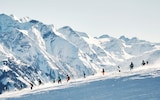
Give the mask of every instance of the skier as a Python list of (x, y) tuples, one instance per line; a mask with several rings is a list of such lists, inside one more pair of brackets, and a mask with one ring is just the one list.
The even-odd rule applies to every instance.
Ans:
[(70, 76), (68, 74), (67, 77), (67, 83), (70, 79)]
[(84, 75), (86, 75), (84, 71), (83, 72), (84, 78), (86, 78), (86, 76)]
[(22, 83), (19, 88), (19, 90), (22, 90), (23, 86)]
[(143, 59), (142, 63), (143, 67), (145, 65), (145, 61)]
[(42, 83), (42, 81), (39, 79), (38, 81), (40, 86)]
[(147, 66), (149, 62), (147, 60), (146, 62)]
[(130, 70), (132, 70), (134, 66), (133, 62), (131, 62), (130, 66)]
[(53, 83), (55, 83), (55, 79), (54, 78)]
[(61, 83), (61, 79), (59, 75), (58, 80), (58, 84)]
[(31, 87), (31, 91), (33, 89), (33, 85), (34, 84), (30, 83)]
[(7, 61), (3, 61), (3, 65), (8, 65), (8, 62)]
[(103, 67), (102, 71), (102, 75), (104, 75), (105, 71)]
[(118, 71), (121, 72), (119, 65), (118, 67)]

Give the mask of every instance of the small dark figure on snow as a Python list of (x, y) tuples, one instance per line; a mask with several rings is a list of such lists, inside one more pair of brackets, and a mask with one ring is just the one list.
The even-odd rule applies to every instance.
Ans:
[(23, 85), (21, 84), (19, 89), (20, 91), (23, 87)]
[(39, 79), (38, 81), (40, 86), (42, 83), (42, 81)]
[(102, 75), (104, 75), (105, 71), (103, 67), (102, 71)]
[(62, 78), (58, 77), (58, 84), (61, 83), (61, 79)]
[(118, 71), (121, 72), (119, 65), (118, 67)]
[(53, 83), (55, 83), (55, 79), (54, 78)]
[(84, 71), (83, 72), (84, 78), (86, 78), (86, 75)]
[(147, 64), (150, 62), (146, 61), (146, 65)]
[(30, 83), (31, 87), (31, 91), (33, 89), (33, 85), (34, 84)]
[(133, 62), (131, 62), (130, 66), (130, 70), (132, 70), (134, 66)]
[(8, 62), (7, 61), (3, 61), (3, 65), (8, 65)]
[(143, 67), (145, 65), (145, 61), (143, 59), (142, 63)]
[(70, 76), (68, 74), (67, 77), (67, 83), (70, 79)]

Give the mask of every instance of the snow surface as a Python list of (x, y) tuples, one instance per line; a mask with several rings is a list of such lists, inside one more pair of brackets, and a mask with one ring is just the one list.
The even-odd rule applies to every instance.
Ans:
[(62, 84), (52, 83), (47, 83), (47, 84), (35, 87), (31, 90), (28, 88), (18, 91), (6, 92), (1, 95), (0, 94), (0, 99), (3, 100), (47, 100), (77, 100), (105, 100), (103, 99), (112, 100), (159, 100), (160, 96), (160, 88), (159, 84), (160, 80), (160, 69), (159, 65), (150, 65), (148, 66), (141, 66), (131, 71), (118, 72), (105, 73), (104, 77), (101, 73), (95, 74), (97, 75), (86, 77), (88, 78), (72, 79), (68, 84), (65, 79), (64, 81), (63, 79)]
[[(140, 40), (135, 37), (130, 39), (124, 36), (120, 37), (119, 39), (106, 35), (100, 36), (99, 38), (95, 38), (91, 37), (85, 33), (76, 31), (68, 26), (63, 27), (59, 29), (55, 29), (54, 25), (47, 25), (37, 20), (26, 17), (21, 19), (17, 19), (15, 15), (8, 16), (4, 14), (0, 14), (0, 93), (4, 97), (9, 97), (19, 96), (22, 98), (32, 98), (29, 96), (36, 95), (45, 94), (46, 92), (53, 95), (58, 98), (63, 98), (57, 93), (52, 94), (52, 90), (54, 91), (63, 92), (67, 91), (74, 92), (76, 87), (81, 90), (81, 93), (76, 93), (79, 94), (79, 98), (87, 96), (91, 100), (91, 94), (94, 98), (96, 94), (92, 95), (92, 84), (89, 89), (85, 90), (89, 84), (94, 83), (96, 88), (99, 88), (98, 84), (102, 84), (99, 78), (105, 83), (109, 81), (111, 83), (115, 80), (122, 82), (125, 86), (120, 86), (125, 88), (132, 80), (136, 81), (135, 77), (129, 78), (126, 76), (133, 76), (136, 74), (138, 79), (142, 78), (141, 82), (151, 78), (149, 74), (144, 78), (140, 76), (145, 73), (138, 73), (142, 65), (142, 60), (149, 61), (149, 65), (157, 64), (160, 59), (160, 43), (152, 43), (144, 40)], [(70, 83), (63, 82), (62, 85), (55, 84), (51, 83), (58, 80), (58, 76), (65, 80), (67, 75), (69, 75), (72, 79)], [(134, 70), (135, 74), (129, 71), (129, 66), (132, 61), (134, 65)], [(158, 78), (160, 72), (156, 69), (152, 71), (158, 75), (150, 75), (157, 78)], [(105, 77), (101, 78), (101, 72), (103, 68), (107, 73)], [(150, 69), (154, 69), (155, 68), (146, 67), (145, 72), (151, 73)], [(30, 84), (34, 84), (34, 88), (31, 92), (30, 88)], [(121, 74), (116, 72), (120, 69), (116, 68), (120, 65)], [(83, 74), (84, 72), (87, 78), (82, 80)], [(41, 80), (44, 85), (39, 86), (39, 80)], [(4, 93), (4, 88), (7, 88), (9, 92)], [(130, 81), (122, 81), (124, 78)], [(84, 89), (87, 93), (82, 93)], [(113, 94), (117, 93), (114, 89)], [(111, 89), (111, 87), (107, 86), (105, 87)], [(107, 93), (110, 91), (106, 89)], [(101, 92), (96, 89), (95, 91)], [(74, 95), (73, 98), (77, 98)], [(119, 92), (124, 91), (120, 90)], [(82, 89), (79, 87), (83, 87)], [(23, 90), (24, 94), (22, 92)]]

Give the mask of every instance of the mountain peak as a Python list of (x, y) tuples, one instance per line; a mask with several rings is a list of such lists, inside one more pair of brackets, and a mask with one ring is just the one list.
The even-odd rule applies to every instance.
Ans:
[(69, 30), (67, 31), (73, 31), (73, 29), (69, 26), (65, 26), (59, 29)]
[(129, 38), (128, 38), (123, 35), (123, 37), (122, 35), (119, 39), (126, 41), (126, 42), (129, 41)]
[(100, 38), (110, 38), (110, 36), (106, 34), (99, 37)]
[(14, 21), (23, 22), (21, 23), (27, 22), (31, 20), (31, 18), (27, 17), (19, 18), (21, 19), (17, 18), (14, 14), (9, 15), (5, 14), (0, 14), (0, 19), (2, 19), (2, 21), (6, 21), (4, 20), (10, 21)]
[(74, 30), (69, 26), (65, 26), (63, 27), (58, 30), (59, 32), (69, 36), (69, 35), (73, 35), (79, 37), (84, 37), (89, 38), (89, 36), (84, 32), (79, 32)]
[[(0, 72), (1, 76), (0, 83), (0, 93), (2, 93), (2, 89), (7, 86), (10, 89), (18, 89), (22, 88), (21, 85), (25, 88), (30, 86), (28, 82), (38, 86), (38, 82), (40, 79), (44, 83), (51, 81), (56, 81), (58, 77), (64, 78), (68, 73), (72, 77), (83, 77), (83, 71), (85, 71), (86, 75), (92, 75), (99, 72), (102, 67), (109, 71), (115, 70), (116, 64), (120, 64), (124, 69), (128, 67), (127, 62), (133, 60), (134, 63), (141, 64), (140, 59), (148, 60), (152, 63), (159, 60), (160, 55), (159, 50), (160, 45), (156, 46), (150, 43), (143, 42), (135, 37), (130, 39), (126, 38), (125, 36), (121, 36), (120, 39), (115, 38), (108, 35), (103, 35), (98, 37), (103, 39), (98, 39), (88, 38), (87, 34), (83, 32), (78, 32), (73, 29), (69, 26), (65, 26), (57, 30), (53, 30), (53, 25), (51, 26), (44, 24), (37, 20), (31, 19), (31, 21), (29, 17), (24, 17), (24, 20), (16, 20), (17, 18), (13, 15), (9, 16), (4, 14), (0, 14), (0, 60), (2, 61), (0, 64)], [(3, 71), (3, 69), (7, 69), (8, 67), (10, 70)], [(121, 39), (128, 40), (127, 42), (120, 40)], [(10, 57), (15, 59), (5, 59)]]
[(27, 22), (31, 20), (31, 17), (30, 19), (27, 15), (26, 17), (20, 18), (19, 20), (24, 23), (25, 22)]
[(3, 20), (4, 19), (11, 19), (12, 17), (5, 14), (0, 14), (0, 18)]
[(10, 15), (4, 14), (0, 14), (0, 18), (4, 21), (5, 20), (13, 20), (11, 21), (16, 20), (18, 21), (19, 20), (16, 16), (12, 14)]
[(70, 34), (74, 35), (73, 34), (77, 36), (79, 35), (69, 26), (65, 26), (57, 30), (59, 31), (59, 32), (64, 34), (67, 35), (72, 35)]
[(18, 21), (16, 19), (15, 21), (15, 17), (14, 19), (12, 15), (11, 16), (4, 14), (0, 14), (0, 23), (1, 27), (0, 25), (0, 31), (3, 31), (10, 30), (10, 27), (12, 27), (16, 25)]
[(9, 16), (3, 13), (1, 15), (0, 13), (0, 17), (9, 17)]
[(9, 15), (13, 18), (12, 19), (16, 20), (20, 20), (13, 14)]

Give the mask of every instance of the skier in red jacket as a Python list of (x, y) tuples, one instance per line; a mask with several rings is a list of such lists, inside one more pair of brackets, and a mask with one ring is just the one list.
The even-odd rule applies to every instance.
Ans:
[(105, 71), (103, 67), (102, 71), (102, 75), (104, 75)]
[(67, 83), (70, 79), (70, 76), (68, 74), (67, 77)]

